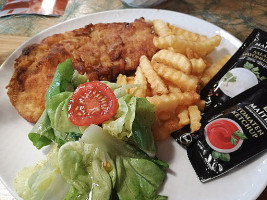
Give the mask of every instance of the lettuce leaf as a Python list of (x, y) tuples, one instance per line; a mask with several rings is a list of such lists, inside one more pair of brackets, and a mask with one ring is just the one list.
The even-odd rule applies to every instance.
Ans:
[(29, 139), (31, 140), (33, 144), (37, 149), (41, 149), (43, 147), (49, 145), (52, 141), (56, 140), (55, 139), (54, 131), (51, 125), (51, 123), (47, 113), (46, 110), (45, 110), (41, 116), (36, 124), (34, 125), (32, 129), (28, 135)]
[(79, 140), (67, 142), (58, 149), (56, 145), (52, 145), (46, 161), (40, 162), (35, 166), (21, 171), (18, 175), (15, 181), (15, 186), (18, 193), (23, 199), (39, 200), (51, 200), (55, 199), (74, 200), (86, 200), (89, 196), (91, 200), (103, 199), (109, 200), (113, 198), (119, 199), (143, 199), (147, 200), (162, 199), (166, 197), (158, 195), (158, 190), (165, 178), (165, 169), (162, 161), (150, 158), (147, 154), (135, 147), (109, 134), (102, 128), (96, 125), (90, 125)]
[(69, 141), (77, 140), (81, 136), (81, 132), (79, 128), (71, 123), (68, 119), (67, 111), (69, 100), (72, 95), (74, 89), (80, 84), (87, 82), (88, 80), (85, 75), (81, 75), (73, 69), (72, 63), (70, 59), (67, 59), (66, 61), (58, 65), (56, 72), (52, 81), (46, 93), (45, 98), (46, 100), (45, 109), (42, 115), (38, 121), (34, 126), (28, 135), (29, 138), (37, 149), (41, 149), (43, 147), (48, 145), (53, 142), (57, 143), (60, 146)]
[(122, 199), (145, 199), (150, 200), (159, 198), (158, 190), (165, 178), (165, 170), (144, 153), (135, 147), (130, 145), (123, 141), (109, 134), (100, 127), (95, 125), (92, 125), (87, 128), (79, 141), (66, 143), (59, 149), (59, 165), (63, 176), (69, 184), (73, 187), (67, 195), (67, 199), (71, 198), (76, 199), (79, 195), (84, 196), (90, 196), (91, 200), (98, 199), (109, 200), (115, 193)]
[(110, 134), (120, 139), (125, 138), (123, 137), (128, 137), (132, 136), (132, 124), (134, 120), (135, 114), (136, 98), (129, 95), (125, 95), (125, 96), (119, 98), (118, 101), (118, 105), (119, 103), (118, 109), (114, 117), (113, 117), (107, 121), (103, 122), (102, 126), (104, 130), (106, 130)]
[(155, 118), (154, 107), (149, 101), (144, 98), (139, 98), (132, 96), (128, 95), (119, 98), (118, 101), (119, 107), (117, 112), (114, 117), (107, 121), (102, 124), (103, 129), (112, 135), (120, 139), (123, 139), (132, 137), (132, 141), (134, 142), (136, 146), (148, 154), (149, 156), (154, 157), (156, 153), (156, 145), (151, 131)]
[(151, 129), (155, 120), (154, 106), (146, 99), (144, 98), (137, 98), (136, 102), (135, 117), (132, 125), (133, 139), (133, 140), (137, 147), (144, 151), (146, 153), (151, 157), (154, 157), (156, 154), (156, 146)]
[(118, 195), (120, 199), (136, 200), (137, 199), (149, 200), (158, 198), (158, 189), (161, 185), (163, 181), (165, 176), (165, 172), (159, 167), (154, 163), (147, 159), (127, 158), (118, 156), (116, 159), (116, 164), (118, 176), (118, 180), (116, 184), (116, 188)]
[(45, 98), (46, 101), (50, 99), (51, 99), (51, 97), (62, 92), (67, 91), (74, 91), (74, 88), (71, 82), (74, 72), (74, 70), (72, 64), (71, 59), (68, 59), (64, 62), (59, 64), (53, 78), (52, 82), (49, 87), (46, 93)]
[(47, 156), (47, 160), (38, 163), (34, 166), (25, 168), (19, 173), (15, 179), (14, 185), (17, 192), (19, 196), (26, 200), (30, 199), (33, 200), (54, 200), (63, 199), (67, 193), (70, 187), (65, 180), (61, 174), (59, 169), (58, 160), (58, 149), (55, 144), (53, 147), (52, 145), (50, 151)]
[(69, 101), (73, 93), (71, 92), (63, 92), (54, 96), (48, 101), (46, 103), (46, 110), (48, 114), (51, 124), (52, 128), (57, 130), (58, 131), (63, 133), (66, 132), (80, 132), (79, 128), (71, 123), (68, 118), (68, 107)]

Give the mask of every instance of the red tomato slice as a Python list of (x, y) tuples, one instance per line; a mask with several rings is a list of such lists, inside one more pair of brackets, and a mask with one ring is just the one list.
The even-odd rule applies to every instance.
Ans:
[(74, 92), (70, 100), (68, 110), (68, 115), (69, 119), (74, 125), (81, 126), (88, 126), (91, 124), (99, 124), (107, 120), (113, 116), (116, 112), (118, 108), (118, 103), (115, 95), (110, 87), (99, 81), (93, 81), (91, 82), (87, 82), (78, 86)]

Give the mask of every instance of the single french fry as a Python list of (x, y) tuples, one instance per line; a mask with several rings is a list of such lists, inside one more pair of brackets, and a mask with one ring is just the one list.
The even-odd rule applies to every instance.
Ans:
[(142, 67), (137, 67), (137, 69), (135, 73), (134, 82), (132, 83), (140, 85), (140, 87), (138, 87), (130, 89), (130, 94), (132, 94), (134, 96), (141, 97), (145, 97), (147, 92), (147, 81), (145, 76), (141, 68)]
[(151, 87), (149, 83), (147, 83), (146, 97), (149, 97), (153, 96)]
[(183, 73), (190, 74), (191, 72), (191, 63), (189, 59), (185, 56), (183, 54), (177, 53), (167, 50), (160, 50), (152, 57), (152, 61), (154, 61), (168, 65), (169, 65), (179, 70), (185, 72)]
[(168, 85), (168, 88), (170, 92), (171, 93), (175, 94), (179, 94), (182, 93), (181, 89), (177, 86), (167, 81), (164, 82)]
[(197, 41), (202, 42), (200, 41), (204, 41), (208, 39), (207, 36), (203, 35), (200, 35), (197, 40)]
[(200, 100), (196, 102), (196, 106), (197, 105), (199, 110), (202, 112), (204, 111), (206, 104), (205, 100)]
[(180, 37), (173, 35), (168, 35), (170, 36), (158, 37), (154, 37), (153, 41), (154, 45), (160, 49), (166, 49), (169, 47), (173, 47), (175, 51), (184, 54), (186, 53), (186, 48), (188, 47), (192, 49), (193, 51), (197, 53), (201, 56), (205, 56), (209, 53), (216, 47), (220, 44), (221, 40), (221, 36), (217, 35), (214, 36), (203, 41), (195, 42), (182, 39)]
[(219, 60), (216, 64), (208, 68), (204, 71), (202, 76), (200, 80), (201, 80), (200, 82), (202, 87), (204, 87), (215, 75), (226, 63), (230, 58), (232, 56), (228, 55), (225, 55), (224, 57)]
[(196, 91), (196, 90), (198, 86), (198, 78), (194, 76), (190, 75), (188, 75), (182, 72), (171, 67), (165, 66), (167, 65), (157, 63), (153, 63), (153, 66), (154, 68), (161, 77), (167, 80), (180, 88), (184, 91)]
[(162, 111), (158, 113), (156, 113), (156, 114), (160, 120), (165, 121), (170, 119), (171, 117), (171, 111)]
[(195, 59), (197, 58), (194, 58), (190, 59), (190, 60), (192, 64), (192, 74), (197, 75), (198, 75), (202, 74), (204, 70), (205, 70), (207, 65), (206, 65), (205, 61), (201, 58)]
[(134, 84), (134, 81), (135, 77), (131, 76), (130, 77), (126, 77), (127, 83), (128, 84)]
[(178, 104), (179, 105), (190, 105), (194, 104), (200, 99), (200, 95), (196, 92), (192, 91), (193, 92), (188, 91), (190, 92), (177, 93), (174, 95), (178, 96), (179, 101)]
[(172, 45), (172, 41), (174, 36), (172, 35), (168, 36), (162, 37), (154, 37), (153, 40), (153, 44), (160, 49), (165, 49), (172, 48), (174, 49)]
[[(188, 46), (185, 50), (185, 54), (188, 58), (189, 59), (195, 58), (199, 58), (199, 56), (196, 57), (197, 54), (190, 48)], [(173, 50), (174, 52), (174, 49)]]
[(127, 83), (127, 77), (125, 75), (119, 74), (117, 78), (117, 84), (124, 85), (128, 84)]
[(177, 96), (178, 100), (177, 106), (178, 105), (188, 105), (186, 106), (194, 104), (200, 100), (200, 96), (197, 92), (193, 91), (186, 92), (182, 92), (180, 88), (178, 88), (175, 86), (171, 84), (168, 85), (168, 86), (170, 93), (171, 93)]
[(167, 25), (166, 23), (161, 20), (157, 19), (155, 20), (153, 20), (153, 26), (155, 33), (159, 36), (165, 36), (170, 35), (172, 34), (171, 30)]
[(180, 38), (191, 41), (197, 41), (200, 37), (200, 35), (196, 33), (191, 32), (187, 30), (179, 28), (175, 26), (171, 25), (169, 25), (169, 29), (170, 28), (172, 33), (174, 34), (172, 35), (178, 35)]
[(184, 127), (186, 125), (190, 124), (189, 114), (188, 107), (186, 106), (178, 106), (176, 109), (177, 116), (179, 120), (179, 124), (178, 122), (180, 128)]
[(195, 131), (199, 130), (199, 129), (201, 126), (200, 119), (201, 121), (201, 113), (196, 105), (192, 105), (194, 106), (190, 106), (188, 107), (190, 122), (190, 126), (191, 132), (195, 132)]
[(166, 86), (163, 81), (154, 70), (150, 62), (146, 56), (141, 56), (140, 61), (140, 66), (147, 80), (150, 84), (151, 86), (152, 92), (154, 95), (161, 94), (167, 94), (168, 92), (168, 90)]
[[(133, 76), (127, 77), (126, 75), (126, 84), (133, 84), (134, 82), (134, 77)], [(129, 94), (131, 94), (131, 89), (136, 89), (134, 88), (130, 88), (126, 89), (126, 92)]]
[(167, 131), (168, 129), (169, 134), (170, 134), (175, 131), (179, 129), (179, 122), (177, 117), (175, 116), (171, 117), (169, 120), (165, 121), (164, 120), (163, 126)]
[(191, 105), (195, 103), (200, 99), (200, 95), (196, 92), (183, 92), (185, 93), (180, 92), (174, 93), (172, 92), (166, 95), (157, 95), (150, 97), (146, 97), (149, 102), (155, 106), (155, 110), (156, 112), (167, 111), (174, 111), (178, 105)]
[(168, 94), (162, 95), (155, 95), (150, 97), (146, 97), (146, 98), (149, 102), (155, 106), (155, 112), (168, 111), (173, 111), (177, 107), (179, 98), (178, 96), (172, 93)]
[(166, 121), (164, 121), (160, 126), (160, 123), (153, 126), (152, 131), (154, 137), (156, 141), (162, 141), (169, 137), (171, 133), (179, 129), (178, 119), (175, 117), (174, 117)]
[(162, 141), (168, 138), (170, 135), (168, 131), (163, 128), (165, 127), (160, 127), (152, 129), (153, 136), (156, 141)]

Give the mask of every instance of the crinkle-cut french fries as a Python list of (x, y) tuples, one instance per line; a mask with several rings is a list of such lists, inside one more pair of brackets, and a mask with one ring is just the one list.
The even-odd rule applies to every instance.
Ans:
[(162, 111), (158, 113), (155, 114), (158, 116), (159, 120), (166, 121), (170, 119), (172, 114), (172, 112), (170, 111)]
[(203, 40), (203, 36), (202, 38), (199, 34), (195, 33), (179, 28), (169, 24), (168, 25), (173, 35), (177, 35), (181, 37), (180, 38), (191, 41), (194, 41)]
[(153, 135), (155, 139), (155, 140), (160, 141), (164, 140), (170, 136), (170, 132), (171, 133), (179, 129), (178, 120), (178, 118), (174, 116), (167, 121), (161, 122), (157, 120), (156, 121), (152, 129)]
[(199, 41), (199, 42), (204, 41), (208, 39), (207, 36), (203, 35), (200, 35), (198, 39), (196, 40)]
[(201, 113), (196, 105), (192, 105), (194, 106), (190, 106), (188, 107), (190, 122), (190, 128), (192, 132), (194, 132), (198, 130), (201, 126), (200, 119), (201, 121)]
[(126, 85), (127, 83), (127, 76), (125, 75), (119, 74), (117, 78), (117, 79), (116, 83), (122, 85)]
[(153, 41), (155, 46), (159, 48), (160, 49), (167, 49), (168, 47), (172, 47), (175, 51), (180, 53), (185, 54), (186, 50), (187, 47), (191, 48), (193, 51), (197, 53), (201, 56), (205, 56), (212, 51), (216, 47), (220, 44), (221, 40), (221, 36), (217, 35), (214, 36), (203, 41), (199, 41), (195, 42), (182, 39), (180, 37), (173, 35), (168, 35), (170, 36), (158, 37), (154, 37)]
[[(200, 58), (200, 56), (190, 48), (188, 46), (185, 51), (185, 55), (189, 58), (187, 59), (191, 59), (196, 58), (196, 59)], [(172, 49), (174, 52), (176, 51), (172, 48)]]
[(184, 93), (180, 92), (182, 93), (176, 93), (174, 94), (178, 97), (179, 103), (178, 101), (178, 105), (191, 105), (195, 103), (200, 100), (200, 95), (196, 92), (182, 92)]
[(190, 124), (189, 114), (188, 107), (186, 106), (177, 106), (176, 110), (177, 116), (179, 120), (178, 124), (179, 126), (179, 128), (181, 128), (189, 124)]
[(176, 105), (190, 105), (194, 104), (200, 100), (200, 96), (197, 92), (193, 91), (186, 92), (182, 92), (180, 88), (175, 87), (174, 85), (170, 84), (168, 88), (169, 88), (169, 91), (178, 97), (178, 104)]
[(127, 84), (134, 84), (134, 81), (135, 77), (131, 76), (126, 78), (127, 82)]
[(152, 90), (150, 85), (147, 81), (147, 85), (146, 96), (147, 97), (153, 96)]
[(140, 59), (140, 65), (137, 69), (134, 79), (119, 74), (117, 82), (120, 84), (126, 84), (132, 82), (142, 86), (135, 89), (130, 89), (128, 92), (133, 95), (140, 97), (145, 97), (149, 102), (155, 106), (156, 119), (152, 130), (155, 140), (164, 140), (173, 132), (189, 124), (192, 132), (197, 131), (200, 127), (201, 113), (205, 107), (205, 101), (200, 99), (200, 89), (206, 85), (210, 80), (221, 68), (229, 59), (229, 54), (224, 57), (214, 65), (210, 64), (206, 56), (217, 46), (220, 45), (221, 37), (217, 35), (211, 38), (179, 28), (159, 20), (154, 20), (153, 23), (154, 30), (158, 37), (154, 37), (153, 44), (160, 49), (150, 60), (143, 55)]
[(178, 105), (191, 105), (199, 101), (200, 100), (200, 96), (198, 93), (194, 92), (181, 92), (179, 93), (170, 93), (166, 95), (157, 95), (150, 97), (146, 97), (149, 102), (154, 105), (155, 105), (155, 111), (159, 113), (162, 111), (171, 111), (175, 110)]
[(142, 97), (146, 97), (147, 91), (147, 81), (145, 76), (141, 68), (142, 67), (137, 67), (137, 71), (136, 69), (134, 80), (133, 83), (136, 84), (140, 85), (140, 87), (132, 88), (130, 89), (129, 93), (133, 96)]
[(173, 52), (168, 50), (159, 50), (152, 58), (152, 62), (154, 61), (168, 65), (169, 65), (187, 74), (190, 74), (191, 72), (192, 65), (190, 61), (185, 55), (178, 53)]
[[(132, 77), (128, 77), (125, 75), (119, 74), (117, 78), (117, 79), (116, 83), (122, 85), (133, 84), (134, 82), (134, 77), (130, 76)], [(131, 94), (131, 89), (126, 89), (126, 92), (130, 94)]]
[(167, 94), (168, 92), (168, 90), (166, 86), (162, 80), (154, 70), (151, 64), (151, 63), (146, 56), (141, 56), (140, 61), (140, 66), (146, 77), (148, 82), (149, 82), (151, 86), (152, 92), (154, 95), (163, 94)]
[(153, 20), (153, 26), (155, 33), (159, 36), (164, 36), (171, 35), (172, 33), (171, 29), (168, 26), (168, 25), (161, 20), (155, 19), (157, 20)]
[(177, 107), (179, 99), (179, 96), (175, 94), (171, 93), (163, 95), (155, 95), (150, 97), (146, 97), (149, 102), (155, 106), (155, 110), (158, 114), (159, 113), (162, 111), (173, 111)]
[(197, 75), (198, 75), (202, 74), (204, 70), (205, 70), (207, 66), (204, 60), (202, 59), (204, 58), (194, 58), (190, 59), (190, 61), (192, 65), (192, 74)]
[(199, 110), (202, 112), (204, 111), (206, 104), (205, 100), (198, 100), (200, 101), (196, 102), (196, 106), (197, 105)]
[(175, 69), (166, 65), (159, 63), (153, 63), (153, 66), (155, 70), (159, 75), (160, 76), (182, 89), (182, 91), (196, 91), (198, 84), (198, 78), (194, 76), (185, 74), (181, 71)]
[(225, 64), (230, 58), (232, 56), (228, 55), (225, 55), (224, 57), (219, 60), (216, 64), (211, 66), (205, 70), (200, 80), (202, 81), (200, 81), (201, 83), (201, 87), (203, 88), (215, 75)]

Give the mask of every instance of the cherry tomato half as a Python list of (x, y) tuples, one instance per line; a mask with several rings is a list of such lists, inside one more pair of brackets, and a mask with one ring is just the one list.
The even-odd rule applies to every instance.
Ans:
[(91, 82), (87, 82), (78, 86), (74, 92), (70, 100), (68, 110), (68, 115), (69, 119), (74, 125), (81, 126), (88, 126), (91, 124), (99, 124), (107, 120), (113, 116), (116, 112), (118, 108), (118, 103), (115, 95), (110, 87), (99, 81), (93, 81)]

